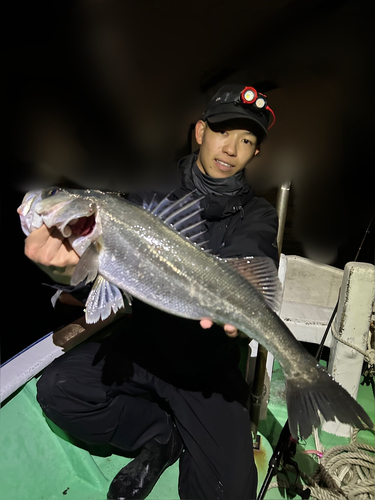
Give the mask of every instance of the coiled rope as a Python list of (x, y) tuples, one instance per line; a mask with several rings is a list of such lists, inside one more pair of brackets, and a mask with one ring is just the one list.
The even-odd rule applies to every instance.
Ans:
[[(319, 440), (316, 429), (314, 434), (317, 451), (320, 457), (320, 462), (312, 478), (300, 470), (300, 476), (304, 483), (298, 486), (303, 490), (310, 489), (311, 498), (319, 500), (375, 500), (375, 446), (357, 442), (358, 429), (353, 429), (351, 441), (348, 445), (335, 446), (325, 451)], [(278, 475), (277, 480), (271, 483), (269, 488), (279, 487), (293, 490), (293, 484), (285, 477)], [(296, 472), (292, 466), (288, 465), (284, 468), (288, 472)]]

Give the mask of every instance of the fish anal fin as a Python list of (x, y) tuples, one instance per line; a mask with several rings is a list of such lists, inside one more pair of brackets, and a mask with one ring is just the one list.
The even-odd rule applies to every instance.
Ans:
[[(85, 307), (85, 319), (88, 324), (96, 323), (101, 319), (103, 320), (110, 316), (112, 310), (115, 314), (120, 309), (125, 307), (122, 293), (121, 293), (120, 289), (106, 280), (100, 275), (98, 275), (95, 281), (91, 291), (87, 299)], [(129, 303), (131, 303), (131, 297), (126, 293), (126, 297)]]
[(92, 243), (86, 250), (80, 258), (78, 264), (77, 264), (71, 279), (71, 285), (76, 285), (84, 280), (88, 283), (94, 280), (98, 273), (99, 265), (99, 254), (96, 243)]
[(282, 294), (282, 286), (279, 279), (277, 270), (274, 260), (268, 257), (246, 257), (244, 258), (240, 258), (226, 259), (226, 261), (231, 268), (240, 274), (251, 283), (254, 288), (261, 294), (266, 302), (275, 312), (279, 312), (281, 304)]

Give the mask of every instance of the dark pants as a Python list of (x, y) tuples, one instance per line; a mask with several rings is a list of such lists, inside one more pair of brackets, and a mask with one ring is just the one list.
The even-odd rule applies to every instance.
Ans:
[(181, 499), (198, 500), (243, 500), (256, 498), (257, 474), (254, 462), (249, 413), (237, 400), (228, 401), (219, 393), (204, 394), (199, 391), (182, 389), (159, 378), (135, 363), (131, 363), (131, 369), (123, 380), (109, 381), (102, 375), (106, 358), (99, 354), (103, 344), (96, 342), (88, 342), (76, 348), (57, 359), (46, 369), (38, 382), (38, 400), (46, 415), (61, 428), (88, 443), (97, 444), (110, 443), (124, 450), (136, 450), (154, 438), (166, 443), (171, 431), (168, 417), (164, 407), (154, 400), (159, 399), (167, 404), (185, 444), (185, 450), (180, 459), (179, 491)]

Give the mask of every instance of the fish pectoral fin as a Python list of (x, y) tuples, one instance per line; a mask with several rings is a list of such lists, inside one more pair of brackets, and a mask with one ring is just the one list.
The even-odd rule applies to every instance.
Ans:
[[(120, 309), (125, 307), (124, 304), (123, 296), (119, 288), (107, 281), (100, 275), (98, 275), (95, 281), (91, 291), (87, 299), (85, 307), (85, 318), (87, 323), (90, 324), (95, 323), (101, 319), (103, 320), (110, 316), (112, 310), (115, 314)], [(130, 296), (126, 294), (127, 301), (131, 300)]]
[(71, 279), (71, 285), (76, 285), (86, 280), (86, 284), (94, 280), (98, 273), (99, 265), (99, 254), (96, 243), (92, 243), (86, 250), (80, 258), (78, 264), (77, 264)]
[(248, 257), (244, 258), (226, 259), (226, 262), (237, 272), (247, 279), (256, 290), (261, 293), (265, 301), (272, 310), (279, 312), (281, 304), (282, 294), (282, 286), (279, 279), (277, 270), (274, 260), (268, 257)]

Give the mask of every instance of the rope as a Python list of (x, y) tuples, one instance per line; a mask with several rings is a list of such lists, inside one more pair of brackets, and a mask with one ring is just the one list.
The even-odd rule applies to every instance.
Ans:
[[(300, 470), (300, 477), (306, 485), (299, 482), (298, 487), (303, 491), (310, 489), (311, 498), (319, 500), (375, 500), (375, 447), (357, 441), (358, 428), (353, 430), (351, 441), (348, 445), (337, 446), (325, 451), (318, 437), (317, 429), (313, 429), (316, 447), (315, 453), (320, 456), (320, 462), (312, 478)], [(294, 485), (289, 481), (288, 476), (284, 477), (278, 474), (277, 480), (270, 484), (269, 488), (280, 488), (293, 489)], [(287, 472), (296, 470), (291, 466), (287, 465), (282, 468)]]
[(334, 322), (331, 327), (331, 331), (334, 338), (345, 345), (355, 350), (365, 357), (363, 359), (371, 365), (375, 365), (375, 349), (371, 349), (371, 330), (369, 333), (367, 344), (367, 350), (365, 351), (346, 340), (342, 338), (342, 337), (339, 333), (336, 328), (337, 328)]
[[(318, 438), (318, 429), (313, 429), (316, 449), (309, 452), (320, 457), (320, 462), (312, 477), (299, 470), (299, 477), (293, 485), (289, 480), (288, 476), (283, 477), (278, 473), (276, 481), (270, 482), (269, 489), (277, 487), (296, 491), (304, 498), (309, 498), (307, 490), (310, 490), (310, 497), (319, 500), (375, 500), (375, 447), (357, 441), (357, 435), (360, 429), (353, 429), (351, 441), (348, 445), (336, 446), (326, 451)], [(331, 325), (331, 333), (337, 340), (360, 353), (368, 364), (368, 369), (372, 377), (375, 369), (375, 350), (371, 345), (371, 329), (367, 341), (367, 350), (365, 351), (343, 339), (337, 331), (335, 323)], [(297, 472), (293, 466), (286, 464), (282, 465), (282, 472)], [(305, 485), (300, 481), (304, 481)]]

